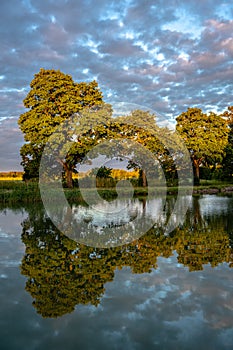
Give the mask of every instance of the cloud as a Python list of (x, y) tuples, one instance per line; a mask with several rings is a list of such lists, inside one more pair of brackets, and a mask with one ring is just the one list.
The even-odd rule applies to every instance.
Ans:
[[(25, 320), (29, 320), (22, 332), (23, 336), (17, 338), (18, 346), (22, 349), (26, 340), (29, 347), (33, 348), (36, 338), (37, 346), (41, 349), (48, 345), (51, 349), (63, 349), (65, 344), (68, 349), (84, 348), (109, 349), (110, 342), (114, 345), (124, 344), (123, 347), (129, 349), (150, 349), (159, 348), (172, 349), (177, 348), (190, 349), (196, 349), (198, 341), (201, 349), (209, 349), (216, 348), (220, 349), (229, 348), (233, 341), (232, 324), (232, 297), (230, 291), (231, 279), (228, 267), (223, 265), (213, 273), (211, 267), (207, 266), (204, 271), (189, 273), (185, 267), (177, 264), (176, 255), (168, 259), (158, 258), (158, 269), (153, 271), (149, 274), (132, 274), (130, 268), (124, 267), (120, 270), (116, 270), (113, 282), (105, 283), (105, 292), (98, 307), (87, 305), (77, 305), (75, 311), (60, 318), (51, 320), (43, 320), (35, 311), (31, 305), (32, 300), (26, 294), (18, 295), (24, 306), (16, 319), (9, 320), (9, 308), (13, 314), (18, 306), (11, 303), (2, 306), (3, 330), (10, 324), (17, 329), (25, 324)], [(13, 291), (10, 279), (6, 279), (5, 284), (10, 296)], [(21, 278), (15, 278), (15, 285), (19, 290), (23, 290)], [(15, 337), (7, 339), (10, 346), (15, 341)], [(34, 337), (29, 336), (33, 333)]]
[(21, 158), (20, 160), (19, 150), (23, 142), (23, 136), (18, 127), (17, 122), (17, 118), (13, 117), (14, 118), (8, 118), (0, 122), (0, 171), (18, 170), (22, 170), (22, 167), (20, 166)]
[(163, 115), (165, 120), (174, 118), (189, 106), (196, 106), (208, 110), (213, 109), (221, 111), (232, 105), (232, 78), (233, 42), (232, 38), (233, 22), (233, 5), (219, 0), (213, 1), (209, 0), (198, 2), (194, 1), (172, 0), (168, 2), (147, 0), (123, 0), (116, 2), (110, 2), (106, 0), (88, 1), (62, 0), (57, 1), (13, 0), (9, 2), (1, 2), (0, 7), (2, 15), (0, 37), (1, 48), (0, 67), (0, 94), (1, 108), (0, 117), (18, 116), (24, 111), (22, 102), (28, 91), (31, 80), (41, 67), (58, 69), (70, 75), (77, 81), (90, 81), (96, 78), (107, 102), (120, 101), (143, 104)]

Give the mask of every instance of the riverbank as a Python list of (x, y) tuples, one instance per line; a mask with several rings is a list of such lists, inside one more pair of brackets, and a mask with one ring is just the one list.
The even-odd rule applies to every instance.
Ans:
[[(33, 203), (42, 202), (39, 187), (37, 183), (27, 183), (27, 184), (22, 181), (0, 181), (0, 204), (23, 203)], [(225, 183), (212, 183), (207, 181), (199, 186), (195, 186), (192, 191), (193, 195), (210, 194), (233, 194), (233, 184)], [(65, 188), (64, 191), (66, 197), (69, 202), (81, 202), (83, 201), (81, 193), (78, 188), (69, 189)], [(99, 188), (98, 191), (99, 195), (106, 200), (110, 200), (117, 197), (117, 193), (115, 188)], [(177, 195), (178, 191), (178, 187), (168, 187), (166, 188), (156, 188), (156, 193), (154, 189), (154, 194), (162, 194), (167, 193), (167, 195)], [(134, 197), (142, 197), (148, 195), (148, 189), (143, 187), (135, 187), (134, 190)], [(181, 189), (185, 195), (185, 193), (191, 194), (190, 193), (191, 188), (180, 187), (180, 191)], [(95, 191), (91, 189), (87, 189), (91, 197), (94, 192)], [(56, 190), (53, 197), (51, 195), (51, 201), (56, 200)], [(127, 189), (122, 192), (122, 196), (127, 195)]]

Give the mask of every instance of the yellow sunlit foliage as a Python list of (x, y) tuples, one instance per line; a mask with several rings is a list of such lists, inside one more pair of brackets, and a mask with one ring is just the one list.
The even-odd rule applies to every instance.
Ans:
[(112, 173), (111, 174), (113, 178), (118, 179), (122, 179), (137, 178), (139, 174), (139, 171), (137, 170), (130, 171), (122, 169), (112, 169)]
[[(138, 178), (139, 174), (139, 171), (137, 170), (130, 170), (132, 171), (121, 169), (112, 169), (111, 173), (111, 177), (117, 180), (120, 179), (125, 179)], [(90, 175), (90, 171), (86, 171), (88, 172), (81, 172), (73, 175), (73, 179), (80, 179)]]
[(22, 181), (23, 172), (13, 171), (9, 171), (11, 172), (0, 172), (0, 180), (9, 181)]

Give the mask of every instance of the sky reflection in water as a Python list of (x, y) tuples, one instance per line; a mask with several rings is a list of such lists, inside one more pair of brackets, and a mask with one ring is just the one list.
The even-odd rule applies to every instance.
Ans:
[[(190, 232), (179, 230), (171, 239), (169, 248), (174, 254), (167, 257), (160, 256), (161, 248), (165, 254), (168, 247), (159, 239), (152, 244), (154, 251), (158, 248), (155, 259), (157, 267), (152, 269), (143, 264), (146, 256), (142, 246), (150, 243), (143, 236), (141, 245), (127, 248), (131, 252), (130, 259), (126, 249), (119, 255), (120, 250), (112, 249), (111, 256), (99, 251), (107, 265), (109, 260), (113, 270), (108, 273), (110, 277), (105, 279), (103, 293), (99, 297), (97, 307), (90, 304), (84, 305), (76, 305), (74, 311), (57, 318), (42, 318), (38, 311), (32, 304), (31, 289), (25, 292), (25, 286), (28, 280), (33, 277), (20, 274), (19, 264), (28, 267), (25, 261), (25, 246), (21, 240), (22, 222), (33, 216), (32, 210), (7, 210), (0, 212), (0, 270), (1, 284), (0, 289), (1, 311), (1, 349), (110, 349), (197, 349), (231, 349), (233, 342), (233, 291), (232, 280), (230, 239), (233, 225), (231, 218), (233, 198), (212, 196), (204, 196), (193, 202), (192, 213), (188, 214), (185, 225), (190, 228), (192, 223), (195, 239), (200, 240), (195, 247), (194, 241), (190, 241)], [(202, 247), (203, 270), (189, 272), (192, 267), (188, 258), (197, 256)], [(213, 247), (208, 247), (211, 237), (206, 234), (215, 231), (220, 234)], [(89, 260), (96, 268), (96, 259), (83, 259), (90, 250), (85, 250), (82, 260), (84, 266)], [(217, 254), (216, 267), (212, 268), (209, 260)], [(44, 260), (44, 255), (38, 257), (38, 271)], [(148, 268), (152, 272), (136, 273), (139, 269)], [(69, 285), (69, 276), (75, 272), (71, 269), (65, 276)], [(31, 255), (33, 246), (27, 245), (27, 254)], [(38, 230), (31, 221), (30, 232)], [(119, 260), (110, 259), (115, 253)], [(206, 246), (203, 245), (204, 233), (206, 238)], [(183, 237), (181, 244), (177, 241), (179, 237)], [(52, 276), (48, 283), (54, 284)], [(178, 246), (177, 251), (171, 249)], [(64, 283), (60, 279), (60, 287)], [(228, 236), (228, 243), (224, 240)], [(70, 290), (74, 294), (76, 290)]]

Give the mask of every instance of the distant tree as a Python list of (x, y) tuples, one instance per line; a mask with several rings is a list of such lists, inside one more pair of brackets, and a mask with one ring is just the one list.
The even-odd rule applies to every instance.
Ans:
[[(54, 132), (58, 125), (67, 120), (75, 113), (79, 112), (86, 107), (90, 107), (102, 104), (103, 102), (102, 94), (98, 87), (97, 81), (93, 81), (89, 83), (83, 82), (78, 83), (74, 82), (71, 76), (63, 73), (58, 70), (49, 69), (49, 70), (42, 69), (35, 76), (30, 85), (31, 89), (23, 102), (28, 111), (20, 115), (18, 123), (20, 128), (23, 133), (26, 144), (22, 146), (21, 151), (22, 163), (27, 177), (38, 177), (38, 165), (45, 145), (48, 139)], [(70, 179), (70, 170), (69, 163), (64, 162), (64, 169), (67, 175), (67, 179)]]
[(26, 143), (21, 147), (20, 152), (22, 159), (21, 165), (22, 165), (24, 169), (23, 178), (24, 181), (33, 180), (37, 180), (39, 176), (39, 168), (42, 151), (41, 147), (36, 147), (36, 146), (29, 143)]
[(110, 178), (111, 176), (112, 170), (113, 169), (108, 167), (102, 166), (99, 168), (97, 168), (93, 169), (91, 173), (96, 176), (102, 178)]
[(204, 114), (200, 108), (188, 108), (188, 110), (177, 117), (176, 129), (180, 134), (184, 141), (192, 159), (194, 170), (194, 180), (197, 185), (200, 183), (200, 165), (205, 163), (210, 164), (217, 162), (221, 162), (224, 155), (224, 151), (228, 141), (228, 135), (229, 129), (226, 120), (214, 113)]
[(222, 169), (224, 179), (232, 180), (233, 178), (233, 106), (229, 106), (227, 110), (223, 114), (223, 116), (226, 120), (228, 124), (229, 128), (228, 143), (225, 149), (225, 155), (222, 162), (223, 171)]

